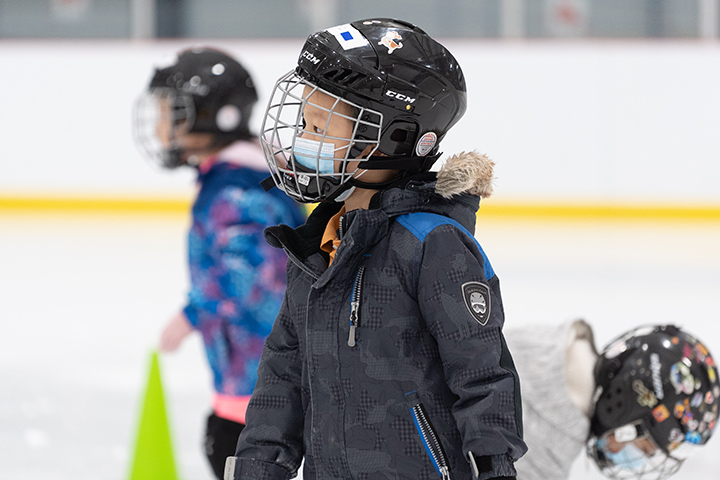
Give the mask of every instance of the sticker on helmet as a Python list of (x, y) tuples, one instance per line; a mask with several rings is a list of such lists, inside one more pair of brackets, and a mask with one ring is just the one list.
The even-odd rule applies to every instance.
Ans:
[(340, 45), (345, 50), (352, 49), (369, 45), (369, 43), (365, 37), (355, 28), (349, 24), (341, 25), (329, 28), (326, 31), (334, 36)]
[(691, 431), (686, 434), (686, 441), (691, 444), (697, 445), (701, 444), (701, 438), (700, 436), (697, 432)]
[(689, 367), (681, 361), (676, 363), (671, 367), (670, 378), (671, 383), (675, 389), (676, 393), (680, 393), (681, 392), (689, 395), (695, 390), (695, 380), (690, 371)]
[(622, 443), (627, 442), (634, 441), (637, 437), (637, 430), (635, 426), (636, 425), (628, 424), (617, 428), (614, 432), (615, 440)]
[(690, 409), (689, 405), (689, 401), (690, 400), (686, 399), (683, 401), (677, 401), (674, 407), (674, 416), (677, 418), (682, 418), (686, 410)]
[(480, 325), (486, 325), (490, 315), (491, 307), (489, 287), (479, 282), (466, 282), (462, 287), (463, 296), (466, 306), (473, 317)]
[(670, 414), (668, 408), (664, 404), (660, 404), (655, 408), (653, 409), (652, 414), (656, 422), (660, 423), (669, 418)]
[(310, 183), (310, 177), (306, 174), (299, 174), (297, 178), (298, 183), (304, 186), (308, 186)]
[(226, 70), (225, 65), (221, 63), (216, 63), (211, 69), (211, 73), (214, 75), (219, 76), (223, 74)]
[(398, 40), (402, 40), (402, 36), (396, 31), (388, 31), (381, 39), (378, 45), (385, 46), (388, 50), (388, 54), (392, 54), (394, 50), (402, 48), (403, 44)]
[(632, 383), (632, 387), (634, 391), (638, 394), (637, 401), (638, 404), (651, 408), (656, 406), (658, 402), (656, 395), (646, 387), (644, 383), (640, 380), (634, 380)]
[(682, 431), (678, 428), (672, 428), (669, 434), (668, 438), (671, 443), (673, 443), (681, 441), (683, 437)]
[(228, 132), (234, 130), (239, 126), (241, 118), (241, 112), (237, 106), (228, 104), (219, 109), (216, 115), (216, 124), (221, 131)]
[(417, 144), (416, 149), (416, 154), (419, 156), (424, 156), (428, 154), (434, 147), (437, 141), (437, 135), (433, 132), (427, 132), (420, 138)]
[(660, 400), (664, 399), (664, 391), (662, 379), (661, 374), (661, 364), (659, 356), (657, 353), (652, 353), (650, 356), (650, 369), (652, 374), (653, 388), (658, 399)]

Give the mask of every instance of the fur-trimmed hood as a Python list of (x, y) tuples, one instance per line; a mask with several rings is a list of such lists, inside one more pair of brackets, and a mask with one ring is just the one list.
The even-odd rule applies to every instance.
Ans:
[(488, 157), (475, 151), (459, 153), (448, 158), (438, 173), (435, 192), (443, 197), (448, 199), (454, 196), (466, 193), (485, 198), (491, 196), (493, 189), (493, 168), (495, 163)]
[[(480, 199), (489, 197), (493, 191), (493, 172), (494, 162), (485, 155), (473, 151), (456, 154), (447, 159), (439, 172), (431, 174), (429, 172), (410, 179), (407, 183), (382, 190), (372, 198), (368, 210), (359, 209), (346, 213), (348, 218), (359, 214), (377, 216), (376, 223), (387, 225), (388, 219), (411, 213), (422, 212), (438, 214), (454, 219), (470, 231), (474, 231), (477, 211)], [(267, 229), (265, 234), (267, 242), (278, 248), (287, 248), (288, 254), (302, 261), (318, 251), (322, 236), (331, 217), (341, 209), (342, 203), (329, 199), (320, 203), (312, 212), (304, 225), (295, 230), (284, 225)], [(367, 230), (368, 235), (382, 235), (384, 231), (380, 227)], [(375, 243), (369, 239), (363, 239), (370, 244)]]

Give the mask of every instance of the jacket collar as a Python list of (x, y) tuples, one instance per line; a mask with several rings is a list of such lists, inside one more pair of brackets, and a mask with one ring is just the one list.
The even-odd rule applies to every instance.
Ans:
[[(349, 211), (345, 216), (346, 233), (343, 237), (337, 257), (346, 257), (357, 249), (366, 248), (375, 244), (387, 231), (391, 219), (401, 215), (417, 212), (435, 213), (453, 218), (470, 231), (474, 231), (476, 214), (479, 204), (479, 197), (468, 194), (458, 195), (449, 200), (435, 193), (435, 181), (411, 180), (400, 186), (391, 187), (376, 194), (371, 201), (369, 209)], [(277, 248), (284, 248), (293, 261), (305, 263), (313, 254), (318, 254), (324, 258), (326, 266), (328, 260), (326, 252), (321, 251), (320, 247), (322, 236), (329, 221), (341, 208), (343, 204), (332, 201), (323, 201), (315, 208), (304, 225), (294, 229), (286, 225), (271, 227), (265, 230), (265, 237), (269, 244)], [(321, 275), (323, 268), (313, 262), (307, 265), (317, 277)]]

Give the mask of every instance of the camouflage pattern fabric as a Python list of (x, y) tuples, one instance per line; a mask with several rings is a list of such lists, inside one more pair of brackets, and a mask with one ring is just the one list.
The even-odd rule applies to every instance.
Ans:
[[(391, 188), (375, 196), (369, 210), (354, 210), (345, 215), (344, 232), (332, 266), (327, 267), (327, 254), (319, 251), (320, 238), (328, 220), (342, 205), (326, 201), (318, 206), (302, 228), (274, 227), (265, 231), (268, 242), (288, 252), (288, 286), (284, 302), (264, 349), (255, 390), (248, 409), (247, 423), (226, 478), (286, 479), (295, 474), (304, 458), (303, 479), (472, 479), (468, 451), (477, 459), (481, 479), (516, 476), (513, 464), (526, 450), (521, 431), (521, 406), (517, 375), (502, 334), (504, 318), (498, 278), (472, 235), (479, 198), (468, 194), (447, 201), (434, 193), (434, 183), (411, 182), (403, 188)], [(463, 285), (472, 285), (473, 304)], [(441, 215), (454, 221), (432, 223)], [(416, 212), (424, 212), (420, 222), (413, 221)]]

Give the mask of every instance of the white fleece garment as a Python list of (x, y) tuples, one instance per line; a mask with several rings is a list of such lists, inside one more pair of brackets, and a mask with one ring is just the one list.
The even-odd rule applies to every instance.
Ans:
[(520, 377), (523, 413), (524, 438), (529, 450), (515, 465), (518, 472), (518, 480), (564, 480), (568, 478), (571, 466), (583, 450), (591, 423), (586, 413), (589, 409), (594, 384), (592, 370), (596, 358), (591, 329), (584, 321), (579, 320), (554, 326), (534, 325), (505, 330), (506, 339)]

